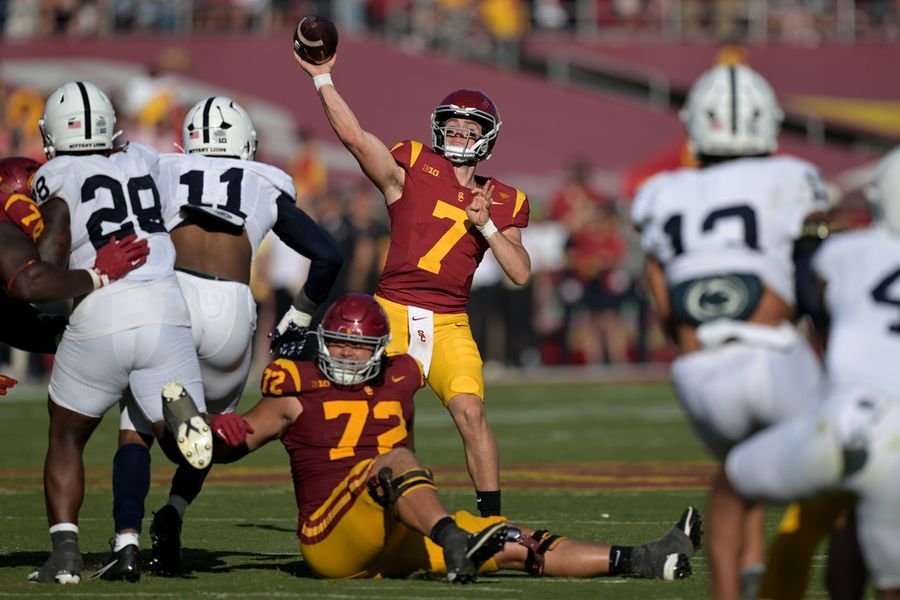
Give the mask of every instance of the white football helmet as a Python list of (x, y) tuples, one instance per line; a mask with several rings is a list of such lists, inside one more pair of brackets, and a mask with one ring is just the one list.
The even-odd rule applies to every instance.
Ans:
[(50, 95), (45, 103), (43, 115), (38, 121), (43, 140), (45, 153), (48, 159), (55, 157), (58, 152), (92, 152), (112, 149), (114, 139), (120, 135), (121, 131), (115, 132), (116, 117), (114, 109), (108, 97), (95, 85), (89, 82), (73, 81), (65, 84)]
[(213, 96), (200, 101), (189, 110), (185, 118), (183, 128), (183, 149), (186, 154), (196, 153), (210, 156), (235, 157), (245, 160), (254, 160), (257, 144), (257, 133), (248, 114), (237, 102), (226, 96)]
[(879, 165), (873, 185), (867, 189), (867, 197), (870, 203), (872, 218), (874, 223), (900, 235), (900, 146), (885, 156)]
[(711, 156), (748, 156), (773, 154), (777, 147), (777, 137), (784, 114), (771, 87), (761, 75), (745, 65), (719, 65), (705, 72), (693, 85), (680, 117), (687, 128), (695, 154)]

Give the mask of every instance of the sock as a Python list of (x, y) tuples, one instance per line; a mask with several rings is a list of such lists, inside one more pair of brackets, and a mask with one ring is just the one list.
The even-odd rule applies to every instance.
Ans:
[(144, 503), (150, 487), (150, 471), (151, 459), (149, 449), (139, 444), (126, 444), (118, 449), (115, 455), (113, 463), (113, 514), (116, 531), (131, 530), (141, 532), (141, 525), (144, 515)]
[[(170, 491), (170, 500), (174, 497), (179, 497), (184, 500), (185, 504), (179, 511), (182, 516), (188, 504), (192, 503), (199, 493), (210, 470), (211, 466), (201, 470), (196, 469), (188, 465), (180, 465), (176, 470), (172, 480)], [(177, 510), (179, 507), (170, 501)]]
[(446, 516), (439, 520), (432, 528), (429, 536), (431, 540), (440, 546), (444, 547), (447, 536), (457, 532), (462, 531), (456, 524), (452, 517)]
[(482, 517), (495, 516), (501, 515), (501, 491), (476, 491), (476, 504)]
[(139, 537), (138, 533), (132, 532), (125, 533), (116, 533), (113, 552), (117, 552), (128, 545), (132, 545), (139, 546)]
[(627, 546), (610, 546), (609, 575), (621, 575), (633, 573), (632, 557), (633, 547)]
[(180, 518), (183, 520), (186, 509), (189, 505), (188, 501), (180, 496), (173, 494), (168, 497), (167, 504), (173, 507), (177, 512)]

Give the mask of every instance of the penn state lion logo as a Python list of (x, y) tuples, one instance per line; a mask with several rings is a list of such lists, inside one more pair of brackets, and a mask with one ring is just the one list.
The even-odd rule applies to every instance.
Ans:
[(694, 280), (685, 292), (684, 302), (687, 312), (700, 322), (704, 322), (719, 318), (734, 318), (744, 313), (748, 306), (750, 293), (746, 283), (736, 276), (721, 276)]

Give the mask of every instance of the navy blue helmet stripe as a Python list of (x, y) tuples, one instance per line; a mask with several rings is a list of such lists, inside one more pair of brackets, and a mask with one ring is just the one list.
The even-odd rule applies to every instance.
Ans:
[(75, 82), (79, 89), (82, 98), (84, 109), (84, 123), (85, 139), (91, 139), (92, 135), (92, 121), (91, 108), (88, 93), (86, 87), (83, 82), (79, 81)]
[(211, 108), (214, 100), (215, 100), (214, 96), (207, 99), (203, 109), (202, 120), (203, 141), (205, 144), (210, 142), (210, 137), (209, 130), (210, 126), (209, 121)]
[(737, 74), (735, 66), (729, 66), (731, 101), (731, 127), (733, 135), (737, 135), (738, 131), (737, 93)]

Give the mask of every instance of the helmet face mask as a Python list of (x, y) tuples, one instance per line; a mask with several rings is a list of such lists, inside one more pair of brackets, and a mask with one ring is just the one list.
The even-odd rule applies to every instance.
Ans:
[(65, 84), (50, 95), (45, 102), (43, 114), (39, 121), (39, 126), (44, 144), (44, 150), (48, 159), (54, 157), (61, 152), (101, 152), (113, 149), (113, 141), (122, 133), (115, 131), (116, 118), (114, 109), (108, 97), (95, 85), (89, 82), (73, 81)]
[[(432, 137), (432, 145), (435, 151), (441, 154), (453, 163), (473, 163), (490, 158), (493, 147), (496, 142), (502, 124), (496, 106), (490, 98), (481, 92), (472, 90), (457, 90), (442, 100), (431, 115)], [(473, 121), (481, 126), (481, 133), (476, 135), (472, 132), (461, 138), (448, 139), (447, 132), (454, 134), (463, 133), (472, 128), (455, 125), (448, 126), (448, 122), (454, 119)]]
[(900, 148), (896, 148), (886, 156), (882, 160), (878, 167), (875, 181), (865, 192), (870, 205), (873, 223), (896, 234), (900, 234)]
[[(390, 339), (388, 320), (382, 308), (372, 296), (360, 293), (351, 293), (337, 299), (326, 312), (318, 328), (318, 346), (317, 365), (327, 378), (336, 384), (348, 386), (357, 385), (376, 377), (381, 373), (383, 356)], [(364, 360), (359, 360), (332, 355), (329, 344), (338, 344), (371, 348), (372, 352), (370, 357)]]
[(777, 148), (777, 140), (783, 113), (772, 89), (763, 77), (745, 65), (719, 65), (705, 72), (692, 87), (680, 116), (688, 131), (695, 154), (702, 156), (723, 157), (756, 156), (773, 154)]
[(200, 101), (189, 110), (185, 117), (183, 128), (183, 149), (185, 154), (201, 154), (209, 156), (234, 157), (244, 160), (253, 160), (257, 147), (257, 134), (248, 114), (240, 105), (227, 96), (213, 96)]

